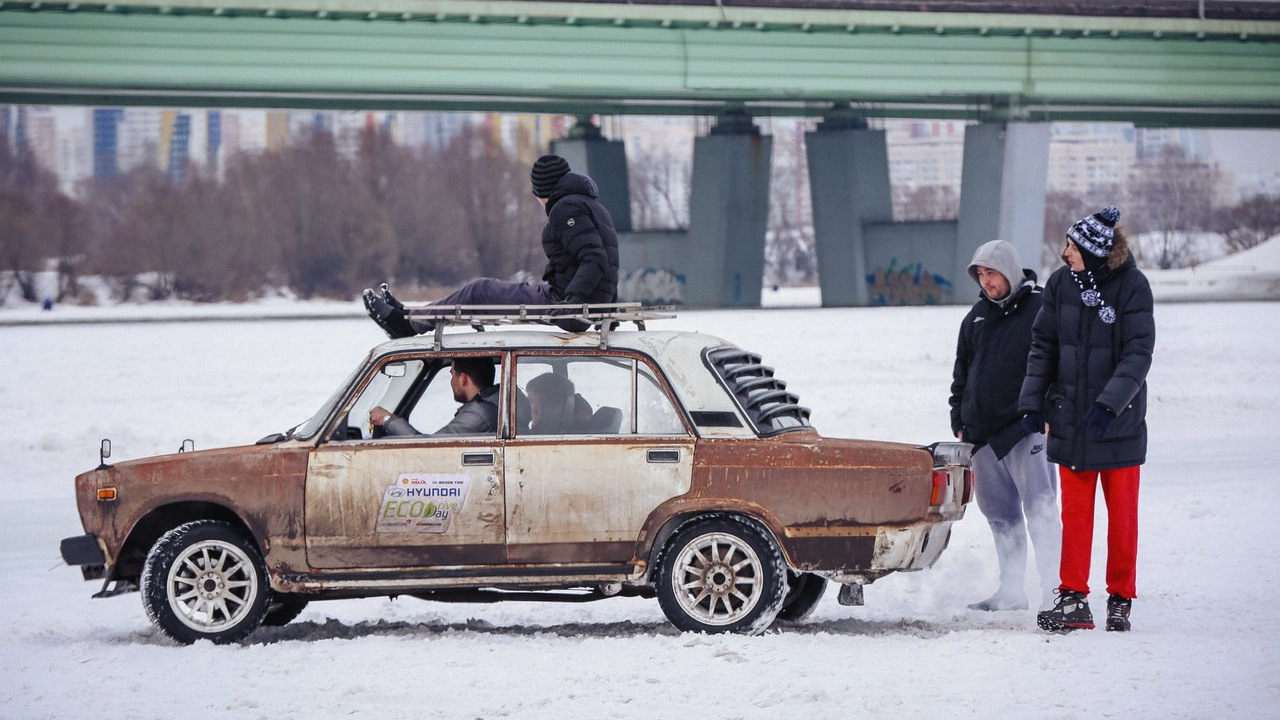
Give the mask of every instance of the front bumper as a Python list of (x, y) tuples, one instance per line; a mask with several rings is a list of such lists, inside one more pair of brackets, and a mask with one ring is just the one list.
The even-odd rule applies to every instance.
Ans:
[(80, 566), (85, 580), (102, 579), (105, 575), (106, 557), (96, 536), (89, 534), (79, 536), (64, 538), (60, 545), (61, 554), (67, 565)]

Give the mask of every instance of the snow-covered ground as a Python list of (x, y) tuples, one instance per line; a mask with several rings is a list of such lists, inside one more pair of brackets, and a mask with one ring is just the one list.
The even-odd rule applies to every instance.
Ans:
[[(890, 576), (866, 588), (866, 607), (840, 607), (832, 589), (809, 621), (757, 637), (682, 635), (668, 626), (654, 600), (614, 599), (592, 604), (447, 605), (409, 599), (315, 602), (289, 627), (261, 630), (240, 646), (174, 646), (149, 625), (137, 594), (91, 601), (98, 587), (58, 560), (58, 540), (81, 532), (72, 496), (72, 476), (96, 464), (99, 439), (112, 438), (116, 460), (176, 450), (185, 437), (204, 447), (250, 442), (306, 418), (381, 334), (359, 317), (0, 327), (0, 437), (0, 578), (0, 718), (440, 718), (850, 718), (1268, 718), (1280, 715), (1280, 618), (1271, 604), (1280, 574), (1273, 507), (1277, 494), (1274, 454), (1280, 417), (1280, 305), (1272, 303), (1158, 304), (1158, 343), (1150, 383), (1151, 453), (1143, 475), (1138, 599), (1129, 635), (1093, 631), (1053, 637), (1034, 629), (1033, 612), (981, 613), (964, 607), (993, 589), (996, 569), (990, 533), (975, 505), (957, 527), (948, 550), (930, 571)], [(949, 439), (947, 392), (961, 307), (687, 312), (655, 326), (708, 331), (760, 352), (812, 409), (824, 434), (921, 442)], [(1095, 613), (1103, 606), (1103, 520), (1099, 517), (1093, 578)]]

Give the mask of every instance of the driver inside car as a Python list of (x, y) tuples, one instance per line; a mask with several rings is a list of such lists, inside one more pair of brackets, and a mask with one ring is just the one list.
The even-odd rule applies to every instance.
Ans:
[(433, 437), (447, 435), (479, 435), (496, 433), (498, 423), (498, 387), (494, 385), (495, 365), (491, 357), (463, 357), (452, 360), (450, 383), (454, 399), (461, 404), (451, 421), (435, 432), (428, 434), (422, 433), (412, 426), (406, 418), (398, 416), (381, 406), (374, 407), (369, 411), (370, 422), (376, 427), (381, 427), (386, 436), (418, 436)]

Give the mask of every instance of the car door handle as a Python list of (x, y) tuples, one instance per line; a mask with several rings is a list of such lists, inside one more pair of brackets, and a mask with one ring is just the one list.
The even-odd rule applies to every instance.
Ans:
[(495, 456), (493, 452), (476, 452), (472, 453), (463, 453), (462, 458), (462, 462), (463, 466), (474, 466), (493, 465), (495, 461)]
[(680, 451), (677, 449), (652, 449), (647, 451), (647, 461), (650, 463), (676, 463), (680, 462)]

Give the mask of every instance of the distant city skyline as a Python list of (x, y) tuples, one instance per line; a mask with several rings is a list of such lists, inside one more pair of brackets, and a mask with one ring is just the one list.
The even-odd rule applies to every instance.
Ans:
[[(523, 156), (541, 152), (572, 125), (572, 118), (557, 116), (525, 116), (478, 113), (430, 113), (241, 109), (211, 110), (204, 108), (141, 109), (154, 120), (137, 124), (130, 132), (154, 135), (146, 138), (121, 138), (119, 152), (131, 153), (121, 170), (137, 165), (148, 144), (156, 149), (155, 165), (172, 170), (182, 156), (201, 167), (218, 161), (220, 150), (253, 152), (277, 146), (303, 127), (328, 117), (341, 141), (353, 148), (356, 131), (375, 118), (391, 127), (396, 141), (408, 145), (439, 144), (464, 125), (480, 118), (493, 118), (494, 132)], [(1050, 187), (1085, 194), (1092, 176), (1112, 178), (1128, 169), (1146, 136), (1160, 145), (1175, 138), (1193, 155), (1214, 162), (1230, 176), (1239, 194), (1280, 194), (1280, 130), (1232, 129), (1181, 130), (1169, 129), (1141, 130), (1126, 124), (1056, 123), (1051, 151)], [(964, 122), (888, 120), (877, 123), (887, 128), (895, 182), (911, 186), (958, 184)], [(29, 115), (53, 118), (52, 129), (46, 119), (26, 132), (48, 134), (37, 151), (43, 162), (58, 174), (68, 192), (80, 180), (95, 174), (94, 107), (32, 107)], [(600, 121), (608, 138), (629, 141), (629, 147), (650, 148), (665, 141), (685, 146), (709, 124), (705, 118), (653, 118), (645, 116), (603, 116)], [(758, 120), (767, 131), (786, 132), (797, 123), (812, 124), (812, 119), (762, 118)], [(176, 123), (182, 130), (184, 144), (180, 149), (170, 145)], [(209, 128), (209, 117), (225, 118)], [(1117, 142), (1114, 136), (1127, 134), (1130, 139)]]

